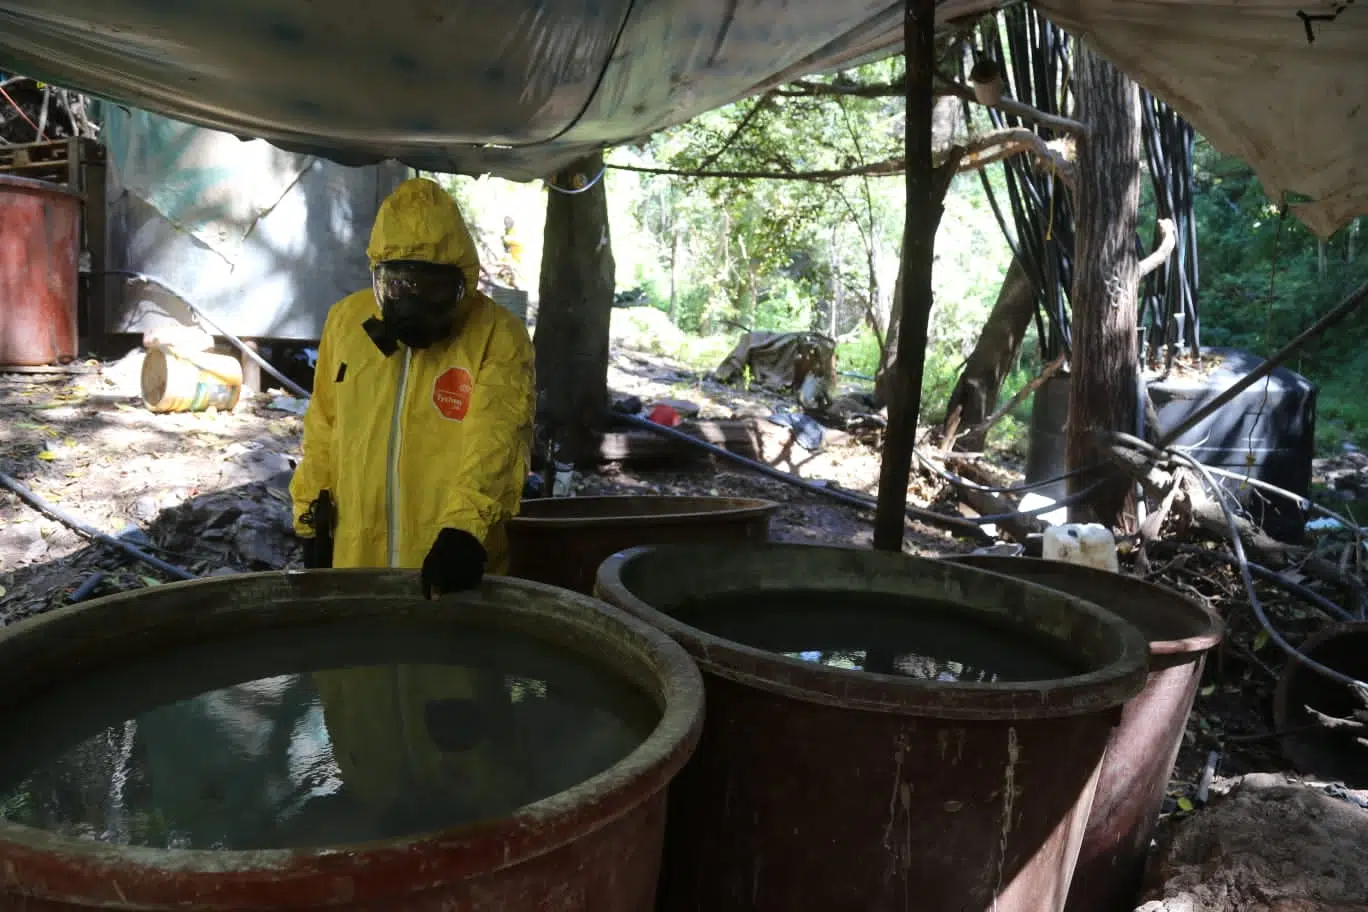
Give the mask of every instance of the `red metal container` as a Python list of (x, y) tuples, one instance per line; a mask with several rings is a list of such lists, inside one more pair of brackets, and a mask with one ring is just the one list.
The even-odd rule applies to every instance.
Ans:
[(77, 300), (81, 213), (81, 197), (53, 183), (0, 175), (0, 366), (36, 366), (68, 363), (77, 357)]
[(697, 496), (630, 495), (529, 499), (522, 502), (520, 515), (509, 521), (510, 576), (538, 581), (587, 594), (592, 592), (597, 568), (607, 557), (619, 551), (641, 545), (730, 541), (765, 541), (768, 537), (769, 520), (779, 504), (761, 499)]
[(0, 725), (30, 699), (90, 668), (172, 654), (178, 645), (252, 630), (287, 630), (305, 638), (322, 624), (365, 618), (394, 619), (475, 631), (511, 631), (574, 651), (657, 704), (660, 721), (642, 744), (614, 765), (581, 783), (502, 817), (400, 839), (309, 849), (248, 851), (168, 850), (71, 839), (0, 820), (0, 908), (25, 912), (74, 912), (78, 910), (401, 910), (413, 912), (650, 912), (654, 899), (663, 833), (666, 787), (695, 748), (702, 723), (702, 682), (696, 667), (675, 643), (639, 621), (585, 596), (526, 581), (490, 578), (478, 589), (430, 601), (420, 598), (416, 574), (398, 571), (341, 570), (252, 574), (167, 585), (62, 609), (0, 630)]
[(1065, 912), (1112, 912), (1133, 907), (1140, 888), (1145, 859), (1203, 671), (1206, 653), (1220, 643), (1225, 628), (1220, 618), (1173, 590), (1136, 578), (1057, 561), (984, 555), (961, 555), (945, 560), (1024, 580), (1097, 604), (1137, 627), (1149, 641), (1149, 673), (1143, 690), (1123, 707), (1120, 725), (1111, 733)]
[[(708, 715), (699, 749), (671, 787), (659, 906), (662, 912), (906, 912), (1058, 912), (1063, 909), (1106, 743), (1124, 702), (1140, 690), (1145, 676), (1145, 643), (1137, 630), (1094, 605), (1024, 582), (948, 563), (883, 552), (789, 544), (730, 543), (637, 548), (612, 556), (599, 571), (596, 593), (669, 633), (688, 649), (704, 672)], [(1054, 679), (1005, 683), (952, 682), (854, 671), (814, 664), (727, 640), (677, 620), (670, 612), (717, 597), (735, 606), (738, 593), (757, 593), (773, 606), (784, 592), (820, 593), (832, 607), (853, 606), (867, 593), (885, 605), (894, 597), (913, 615), (933, 600), (974, 624), (1019, 632), (1023, 642), (1045, 640), (1080, 673)]]

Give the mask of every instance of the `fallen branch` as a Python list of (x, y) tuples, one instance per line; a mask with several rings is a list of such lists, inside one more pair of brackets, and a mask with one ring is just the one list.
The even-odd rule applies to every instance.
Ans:
[(970, 435), (987, 432), (1030, 395), (1057, 373), (1062, 367), (1066, 358), (1065, 354), (1061, 354), (1043, 367), (1039, 375), (1027, 383), (1002, 406), (993, 413), (981, 424), (955, 435), (952, 428), (946, 436), (957, 440)]
[[(1183, 490), (1192, 519), (1198, 528), (1217, 539), (1223, 538), (1232, 522), (1244, 546), (1257, 555), (1259, 562), (1278, 569), (1288, 566), (1293, 560), (1304, 555), (1306, 551), (1276, 541), (1246, 517), (1233, 516), (1228, 520), (1222, 506), (1200, 484), (1184, 484)], [(1142, 452), (1133, 443), (1145, 444), (1132, 437), (1101, 429), (1094, 429), (1094, 435), (1100, 449), (1123, 471), (1142, 486), (1147, 497), (1157, 501), (1164, 500), (1171, 485), (1178, 484), (1179, 476), (1173, 468), (1166, 468), (1167, 460)]]
[[(1364, 708), (1350, 712), (1347, 716), (1340, 718), (1317, 711), (1308, 705), (1304, 705), (1305, 710), (1321, 727), (1331, 730), (1345, 730), (1351, 732), (1368, 731), (1368, 686), (1355, 682), (1350, 688)], [(1368, 738), (1355, 736), (1355, 742), (1368, 748)]]
[(1020, 513), (1015, 505), (1004, 498), (999, 497), (980, 488), (962, 487), (957, 489), (957, 497), (980, 516), (994, 516), (1002, 518), (994, 521), (1003, 535), (1017, 543), (1025, 543), (1029, 535), (1043, 532), (1046, 524), (1036, 516)]

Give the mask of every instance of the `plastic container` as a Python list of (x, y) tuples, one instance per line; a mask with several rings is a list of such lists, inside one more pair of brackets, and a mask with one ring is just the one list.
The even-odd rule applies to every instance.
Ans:
[(1133, 907), (1140, 886), (1145, 859), (1203, 671), (1206, 654), (1218, 645), (1224, 633), (1224, 623), (1212, 613), (1171, 589), (1109, 571), (1050, 560), (965, 554), (945, 559), (950, 562), (1017, 578), (1095, 603), (1134, 625), (1148, 638), (1150, 671), (1143, 690), (1125, 706), (1107, 750), (1067, 904), (1067, 912), (1110, 912)]
[[(169, 662), (211, 639), (269, 632), (291, 645), (334, 623), (420, 624), (446, 638), (515, 634), (573, 654), (658, 709), (658, 721), (639, 746), (595, 776), (504, 816), (397, 839), (308, 848), (254, 851), (170, 850), (70, 839), (0, 820), (0, 907), (27, 910), (377, 910), (542, 910), (560, 912), (644, 912), (652, 907), (663, 831), (666, 787), (693, 750), (701, 726), (702, 686), (697, 669), (670, 639), (629, 616), (582, 596), (524, 581), (489, 578), (479, 589), (430, 602), (420, 597), (416, 574), (399, 571), (344, 570), (242, 575), (161, 586), (62, 609), (0, 630), (0, 720), (11, 724), (35, 698), (80, 676), (151, 659)], [(383, 712), (365, 717), (376, 724), (403, 716)], [(242, 661), (269, 664), (252, 649)]]
[(60, 186), (42, 181), (0, 175), (0, 366), (40, 366), (69, 363), (78, 356), (78, 258), (80, 250), (81, 197)]
[[(1279, 367), (1173, 441), (1205, 465), (1248, 475), (1305, 497), (1310, 491), (1318, 389), (1304, 377), (1285, 367)], [(1262, 357), (1234, 349), (1212, 348), (1203, 350), (1204, 359), (1221, 359), (1204, 375), (1185, 373), (1146, 382), (1162, 428), (1172, 428), (1262, 363)], [(1066, 431), (1070, 394), (1070, 376), (1057, 373), (1034, 394), (1025, 478), (1033, 483), (1065, 473)], [(1285, 541), (1300, 542), (1305, 515), (1299, 504), (1275, 495), (1259, 492), (1235, 479), (1219, 480), (1237, 495), (1267, 532)], [(1037, 489), (1043, 495), (1059, 501), (1065, 496), (1066, 481), (1059, 481)]]
[(1119, 572), (1119, 563), (1115, 539), (1110, 529), (1096, 523), (1065, 523), (1045, 529), (1042, 542), (1042, 555), (1046, 560), (1055, 561), (1090, 567), (1114, 573)]
[[(1146, 650), (1140, 631), (1096, 606), (1041, 587), (947, 562), (855, 549), (740, 542), (637, 548), (610, 557), (598, 571), (597, 594), (669, 633), (688, 649), (704, 672), (709, 713), (698, 751), (672, 786), (659, 905), (662, 912), (801, 912), (840, 909), (885, 912), (910, 909), (1015, 912), (1058, 912), (1064, 905), (1104, 750), (1122, 706), (1144, 683)], [(673, 617), (690, 605), (741, 604), (742, 598), (793, 599), (816, 591), (839, 617), (865, 599), (896, 600), (888, 616), (915, 619), (933, 600), (958, 623), (1007, 639), (1006, 656), (1035, 643), (1067, 658), (1078, 674), (1012, 683), (951, 682), (833, 668), (721, 638)], [(879, 631), (862, 633), (879, 643)]]
[(155, 345), (146, 352), (141, 371), (141, 394), (149, 410), (159, 413), (176, 412), (200, 412), (213, 408), (219, 411), (230, 411), (236, 407), (242, 391), (243, 375), (241, 362), (236, 357), (205, 351), (191, 351), (164, 345)]
[(511, 560), (510, 576), (535, 580), (587, 594), (592, 591), (598, 565), (615, 552), (639, 545), (722, 541), (766, 540), (770, 517), (779, 505), (768, 500), (724, 497), (636, 495), (628, 496), (573, 497), (523, 500), (520, 514), (508, 523)]

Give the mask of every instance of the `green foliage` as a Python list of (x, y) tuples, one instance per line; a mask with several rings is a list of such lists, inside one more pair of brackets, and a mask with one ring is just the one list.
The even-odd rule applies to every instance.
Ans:
[[(1363, 240), (1354, 228), (1343, 230), (1322, 244), (1292, 215), (1281, 216), (1277, 204), (1269, 200), (1253, 171), (1237, 159), (1220, 154), (1199, 139), (1195, 161), (1195, 200), (1201, 272), (1200, 312), (1203, 344), (1238, 347), (1260, 354), (1271, 353), (1335, 305), (1354, 288), (1368, 280), (1368, 257), (1362, 253)], [(1361, 394), (1362, 378), (1368, 374), (1368, 313), (1358, 312), (1309, 347), (1290, 365), (1320, 386), (1317, 439), (1322, 448), (1348, 438), (1368, 443), (1368, 400)]]

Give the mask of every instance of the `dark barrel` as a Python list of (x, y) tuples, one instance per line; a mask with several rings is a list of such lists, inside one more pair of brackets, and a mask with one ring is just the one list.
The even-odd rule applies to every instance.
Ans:
[[(612, 556), (599, 571), (596, 594), (665, 630), (687, 648), (704, 671), (708, 715), (699, 749), (672, 786), (659, 902), (662, 912), (798, 912), (855, 909), (872, 912), (912, 909), (1012, 912), (1059, 912), (1063, 907), (1107, 740), (1124, 704), (1144, 684), (1146, 651), (1140, 631), (1094, 605), (1032, 584), (945, 562), (875, 551), (787, 544), (731, 543), (637, 548)], [(762, 648), (709, 632), (707, 627), (744, 629), (767, 644)], [(974, 680), (970, 660), (942, 661), (950, 655), (988, 655), (984, 662), (1015, 671), (990, 674), (982, 662)], [(1032, 667), (1060, 669), (1032, 676)]]
[[(1298, 770), (1305, 774), (1343, 783), (1352, 789), (1368, 789), (1368, 746), (1359, 739), (1368, 739), (1368, 734), (1363, 727), (1329, 726), (1313, 712), (1332, 719), (1362, 719), (1361, 713), (1368, 712), (1368, 694), (1360, 696), (1344, 684), (1331, 680), (1294, 659), (1289, 659), (1275, 690), (1273, 712), (1276, 731), (1282, 732), (1281, 745), (1283, 752)], [(1308, 658), (1359, 681), (1368, 681), (1368, 620), (1327, 625), (1308, 637), (1296, 647)]]
[(779, 504), (763, 499), (699, 496), (627, 495), (528, 499), (522, 502), (520, 515), (509, 521), (510, 576), (538, 581), (587, 594), (592, 591), (597, 567), (612, 553), (639, 545), (726, 541), (767, 540), (770, 517)]
[(1133, 907), (1140, 887), (1145, 858), (1202, 675), (1206, 653), (1220, 643), (1225, 625), (1218, 617), (1173, 590), (1132, 577), (1057, 561), (983, 555), (967, 555), (945, 558), (955, 563), (1024, 580), (1097, 604), (1134, 625), (1146, 636), (1149, 646), (1149, 673), (1143, 690), (1123, 707), (1120, 725), (1113, 732), (1102, 767), (1067, 905), (1067, 912), (1106, 912)]
[[(685, 651), (645, 623), (586, 597), (526, 581), (489, 578), (477, 590), (424, 601), (415, 574), (401, 571), (340, 570), (242, 575), (167, 585), (65, 608), (0, 630), (0, 725), (4, 820), (0, 822), (0, 906), (27, 910), (444, 910), (507, 909), (567, 912), (644, 912), (654, 902), (668, 784), (693, 750), (701, 727), (702, 680)], [(248, 766), (279, 758), (258, 790), (278, 794), (297, 768), (305, 768), (302, 807), (230, 836), (243, 849), (202, 846), (206, 807), (224, 821), (277, 799), (253, 794)], [(94, 705), (104, 699), (117, 707), (113, 736), (82, 740), (86, 779), (70, 776), (70, 753), (51, 754), (76, 732), (101, 731)], [(105, 836), (14, 822), (50, 810), (65, 793), (65, 813), (87, 813)], [(455, 824), (415, 797), (449, 793), (474, 799)], [(600, 726), (598, 736), (564, 724), (565, 718), (607, 720), (619, 700), (636, 727)], [(11, 785), (41, 755), (59, 759), (37, 767), (47, 786), (16, 790)], [(177, 827), (175, 841), (163, 833), (128, 837), (130, 821)], [(389, 641), (403, 645), (405, 664), (378, 664)], [(576, 766), (597, 771), (561, 786), (546, 785)], [(162, 678), (175, 678), (176, 703), (154, 693)], [(481, 804), (497, 791), (507, 805), (501, 813)], [(128, 775), (95, 774), (113, 759)], [(45, 705), (66, 705), (67, 715), (39, 715)], [(535, 770), (553, 778), (525, 786)]]

